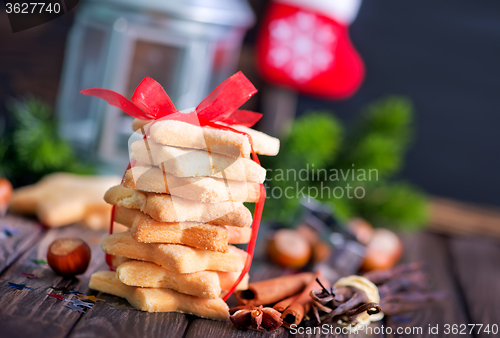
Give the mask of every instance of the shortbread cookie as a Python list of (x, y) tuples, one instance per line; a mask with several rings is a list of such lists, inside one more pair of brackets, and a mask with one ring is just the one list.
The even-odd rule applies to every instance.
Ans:
[[(229, 290), (234, 284), (238, 278), (241, 272), (232, 272), (212, 271), (208, 271), (216, 273), (219, 276), (220, 286), (222, 290)], [(121, 265), (127, 262), (135, 262), (153, 264), (155, 263), (136, 260), (128, 258), (122, 256), (118, 256), (112, 255), (112, 264), (113, 268), (117, 269)], [(240, 283), (237, 288), (240, 289), (248, 289), (248, 273)], [(160, 265), (155, 264), (156, 267)], [(167, 269), (160, 267), (165, 270)]]
[(279, 153), (280, 145), (280, 140), (277, 138), (268, 135), (260, 131), (247, 127), (239, 125), (227, 125), (236, 130), (247, 133), (251, 137), (253, 144), (254, 151), (258, 154), (263, 155), (271, 156), (275, 156)]
[(124, 263), (133, 260), (122, 256), (110, 255), (111, 259), (111, 266), (116, 270), (118, 267), (119, 266)]
[(260, 190), (259, 184), (246, 182), (207, 177), (177, 177), (163, 172), (159, 167), (151, 166), (134, 166), (125, 173), (123, 184), (125, 187), (149, 192), (164, 193), (203, 203), (216, 203), (226, 201), (256, 202), (259, 200)]
[[(219, 297), (223, 289), (229, 290), (236, 281), (241, 272), (226, 272), (202, 271), (185, 274), (180, 274), (169, 271), (156, 264), (148, 262), (134, 260), (130, 260), (118, 266), (116, 273), (119, 280), (126, 285), (142, 287), (161, 288), (171, 289), (182, 293), (205, 298), (215, 298)], [(245, 290), (248, 286), (248, 273), (243, 279), (237, 287), (237, 290)]]
[(114, 295), (126, 299), (135, 308), (143, 311), (152, 312), (176, 312), (192, 314), (201, 317), (223, 321), (228, 319), (229, 313), (229, 309), (226, 303), (220, 298), (210, 299), (202, 298), (180, 293), (172, 290), (166, 289), (142, 288), (138, 287), (128, 286), (119, 281), (115, 272), (109, 271), (100, 271), (92, 274), (89, 284), (89, 288), (102, 292)]
[(117, 207), (115, 214), (115, 221), (129, 227), (133, 238), (139, 242), (148, 243), (181, 244), (197, 248), (221, 252), (227, 252), (228, 244), (241, 244), (248, 243), (251, 235), (251, 228), (229, 227), (207, 223), (191, 222), (160, 222), (137, 210)]
[(157, 221), (166, 222), (208, 222), (219, 225), (230, 225), (244, 227), (250, 226), (252, 222), (252, 217), (250, 211), (240, 202), (202, 203), (196, 202), (165, 194), (149, 193), (123, 187), (122, 184), (109, 189), (104, 196), (104, 200), (110, 204), (131, 209), (137, 209), (150, 216)]
[[(223, 252), (227, 252), (227, 244), (247, 244), (251, 236), (251, 228), (215, 225), (204, 223), (191, 222), (171, 223), (159, 222), (149, 218), (152, 222), (146, 223), (141, 222), (134, 224), (131, 228), (132, 235), (138, 242), (148, 243), (181, 244), (201, 249)], [(179, 229), (177, 234), (173, 234), (172, 224), (174, 228)]]
[(129, 147), (130, 158), (139, 162), (151, 165), (160, 166), (163, 171), (177, 177), (215, 177), (230, 180), (243, 181), (257, 183), (263, 183), (266, 176), (266, 170), (258, 164), (250, 159), (241, 157), (237, 158), (209, 152), (202, 150), (187, 149), (164, 145), (148, 140), (142, 139), (132, 143)]
[(55, 173), (46, 176), (36, 184), (16, 189), (13, 194), (10, 206), (10, 211), (21, 213), (36, 214), (41, 223), (50, 227), (57, 227), (81, 221), (90, 227), (97, 229), (108, 226), (111, 209), (102, 199), (104, 192), (112, 186), (120, 182), (120, 178), (115, 176), (86, 176), (64, 173)]
[(128, 258), (152, 262), (157, 264), (171, 271), (179, 273), (188, 273), (207, 270), (234, 272), (242, 270), (246, 261), (247, 253), (233, 246), (229, 246), (227, 253), (196, 249), (186, 246), (175, 244), (165, 244), (141, 243), (134, 240), (129, 232), (125, 232), (107, 236), (102, 239), (101, 246), (104, 252), (112, 255), (123, 256)]
[(138, 242), (147, 243), (181, 244), (196, 248), (220, 252), (224, 253), (228, 251), (228, 231), (224, 226), (195, 222), (171, 222), (169, 223), (156, 221), (142, 212), (133, 209), (117, 208), (115, 215), (115, 221), (129, 227), (133, 238)]
[(251, 237), (252, 231), (252, 229), (248, 227), (242, 227), (226, 226), (226, 227), (228, 231), (228, 243), (231, 244), (245, 244), (249, 243)]
[[(163, 121), (159, 121), (151, 125), (149, 120), (142, 120), (134, 119), (132, 127), (135, 131), (141, 129), (144, 134), (148, 129), (152, 139), (157, 142), (162, 144), (181, 147), (208, 150), (208, 146), (211, 152), (221, 153), (233, 157), (236, 149), (241, 157), (249, 158), (251, 150), (247, 136), (230, 131), (220, 130), (209, 127), (202, 127), (179, 121), (167, 120)], [(244, 126), (236, 126), (230, 125), (231, 128), (244, 132), (250, 135), (253, 143), (254, 151), (258, 154), (273, 156), (278, 154), (280, 143), (278, 139)]]

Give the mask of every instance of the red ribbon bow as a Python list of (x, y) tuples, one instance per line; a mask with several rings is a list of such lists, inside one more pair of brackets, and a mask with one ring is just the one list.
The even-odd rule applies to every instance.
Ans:
[(146, 76), (135, 90), (131, 100), (118, 93), (111, 90), (99, 88), (82, 89), (81, 94), (95, 96), (103, 99), (111, 105), (121, 109), (132, 117), (143, 120), (158, 119), (165, 118), (179, 120), (195, 124), (199, 121), (200, 126), (212, 125), (218, 122), (234, 125), (252, 126), (261, 118), (262, 114), (244, 110), (236, 110), (258, 91), (242, 72), (238, 72), (223, 82), (198, 105), (193, 112), (186, 114), (177, 110), (162, 86), (152, 78)]
[[(143, 120), (153, 120), (166, 119), (177, 120), (201, 126), (209, 126), (214, 128), (227, 130), (246, 135), (250, 142), (253, 160), (260, 164), (258, 158), (255, 153), (250, 135), (221, 124), (236, 125), (251, 127), (261, 118), (263, 114), (237, 109), (258, 91), (242, 72), (238, 72), (223, 82), (212, 92), (190, 113), (183, 113), (177, 110), (162, 86), (152, 78), (146, 76), (135, 90), (131, 100), (118, 93), (111, 90), (99, 88), (82, 89), (81, 94), (102, 98), (111, 105), (119, 108), (132, 117)], [(242, 272), (228, 293), (223, 299), (226, 300), (234, 291), (249, 270), (252, 260), (266, 194), (265, 187), (261, 183), (259, 200), (256, 204), (252, 226), (252, 234), (247, 247), (247, 258)], [(113, 205), (110, 228), (110, 234), (113, 233), (114, 216), (116, 207)], [(106, 255), (106, 260), (112, 270), (111, 255)], [(131, 167), (130, 163), (127, 170)]]

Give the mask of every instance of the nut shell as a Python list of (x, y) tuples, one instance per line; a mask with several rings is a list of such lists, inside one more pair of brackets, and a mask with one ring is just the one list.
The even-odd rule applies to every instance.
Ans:
[(403, 244), (397, 235), (393, 232), (387, 229), (380, 228), (375, 230), (373, 236), (367, 247), (365, 259), (362, 265), (362, 270), (366, 271), (377, 270), (386, 270), (392, 268), (401, 257), (403, 252)]
[(268, 246), (268, 257), (277, 264), (286, 267), (297, 269), (304, 267), (308, 262), (311, 257), (312, 251), (309, 242), (299, 234), (296, 230), (286, 229), (280, 229), (275, 233)]
[(0, 177), (0, 216), (4, 215), (8, 207), (10, 200), (12, 196), (13, 189), (12, 185), (9, 180), (5, 179), (7, 178)]
[(87, 270), (91, 257), (91, 251), (89, 246), (82, 240), (78, 238), (58, 238), (49, 247), (47, 253), (47, 261), (52, 270), (58, 274), (65, 276), (72, 276), (82, 274)]

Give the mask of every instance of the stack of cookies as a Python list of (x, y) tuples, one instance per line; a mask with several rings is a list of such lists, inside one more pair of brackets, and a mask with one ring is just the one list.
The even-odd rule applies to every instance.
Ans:
[[(243, 270), (248, 253), (230, 244), (244, 244), (250, 242), (252, 215), (242, 202), (258, 202), (261, 184), (265, 181), (266, 170), (250, 159), (251, 147), (247, 135), (225, 130), (198, 126), (175, 120), (155, 121), (134, 120), (133, 126), (139, 136), (129, 144), (132, 167), (126, 171), (122, 184), (109, 189), (105, 195), (105, 201), (116, 206), (115, 221), (129, 228), (129, 231), (109, 235), (103, 239), (101, 245), (104, 252), (113, 256), (116, 272), (103, 271), (93, 274), (90, 283), (91, 288), (127, 299), (131, 305), (141, 310), (152, 312), (184, 312), (211, 319), (224, 320), (228, 318), (228, 306), (221, 298), (234, 284)], [(241, 126), (230, 126), (251, 135), (255, 153), (266, 155), (277, 155), (279, 148), (279, 140), (257, 131)], [(238, 284), (237, 289), (246, 289), (248, 285), (248, 275)], [(147, 129), (149, 137), (142, 137)]]

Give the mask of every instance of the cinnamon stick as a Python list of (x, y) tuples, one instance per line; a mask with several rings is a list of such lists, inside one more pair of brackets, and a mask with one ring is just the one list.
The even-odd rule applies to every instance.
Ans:
[[(303, 318), (305, 314), (309, 311), (312, 300), (310, 296), (310, 292), (315, 289), (319, 286), (315, 278), (320, 278), (321, 274), (318, 270), (310, 280), (301, 293), (297, 295), (290, 301), (290, 305), (282, 312), (283, 326), (289, 328), (293, 324), (299, 325)], [(331, 285), (325, 279), (320, 282), (322, 282), (325, 287), (329, 287)]]
[(298, 296), (298, 294), (293, 296), (292, 296), (281, 301), (277, 303), (273, 306), (274, 309), (282, 313), (292, 304), (293, 304)]
[(295, 302), (286, 309), (282, 314), (283, 324), (286, 328), (290, 328), (290, 326), (294, 324), (298, 325), (302, 320), (304, 318), (305, 314), (309, 312), (310, 308), (310, 301), (304, 304), (300, 304)]
[(249, 304), (254, 305), (266, 305), (275, 303), (291, 296), (295, 295), (304, 289), (304, 288), (311, 279), (313, 275), (307, 272), (298, 274), (280, 277), (249, 284), (248, 289), (235, 292), (235, 297), (240, 305), (245, 305)]

